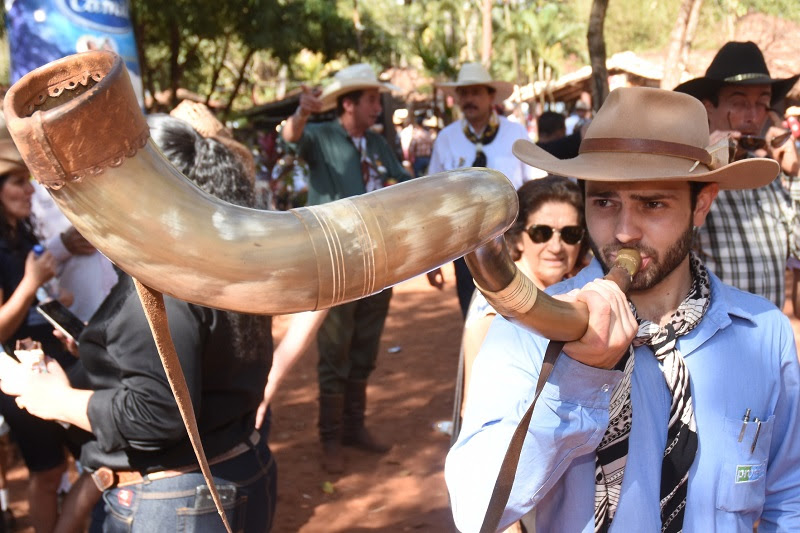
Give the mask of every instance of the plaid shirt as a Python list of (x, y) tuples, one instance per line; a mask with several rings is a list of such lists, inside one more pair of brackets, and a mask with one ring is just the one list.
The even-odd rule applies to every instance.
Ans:
[(409, 153), (415, 157), (430, 157), (433, 149), (433, 136), (426, 130), (418, 128), (415, 128), (412, 134), (412, 139), (409, 146)]
[(706, 266), (724, 282), (745, 291), (763, 296), (782, 309), (785, 301), (785, 272), (788, 255), (797, 256), (798, 221), (796, 206), (800, 197), (800, 180), (792, 180), (788, 188), (782, 185), (782, 175), (768, 185), (754, 190), (721, 190), (712, 206), (705, 223), (699, 230), (695, 246)]

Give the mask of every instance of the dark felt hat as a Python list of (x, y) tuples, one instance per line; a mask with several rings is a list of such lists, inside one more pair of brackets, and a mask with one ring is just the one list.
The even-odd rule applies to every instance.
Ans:
[(800, 74), (785, 79), (776, 79), (771, 77), (762, 53), (755, 43), (749, 42), (728, 42), (718, 51), (707, 70), (704, 76), (690, 80), (677, 86), (674, 90), (689, 94), (701, 100), (713, 97), (723, 85), (728, 84), (747, 85), (768, 84), (772, 86), (771, 106), (773, 106), (785, 97), (800, 77)]

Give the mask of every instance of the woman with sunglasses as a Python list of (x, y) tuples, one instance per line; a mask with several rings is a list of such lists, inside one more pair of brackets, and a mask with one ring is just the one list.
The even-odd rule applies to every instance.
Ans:
[[(505, 238), (516, 265), (538, 288), (543, 289), (570, 276), (583, 267), (588, 247), (588, 241), (585, 237), (584, 204), (581, 190), (575, 183), (563, 177), (548, 176), (544, 178), (526, 182), (518, 189), (519, 213), (516, 221), (506, 233)], [(466, 401), (472, 366), (496, 312), (479, 291), (475, 291), (469, 307), (464, 326), (454, 409), (452, 443), (456, 440), (460, 429), (461, 413)], [(506, 531), (523, 531), (521, 524), (516, 524)]]
[[(519, 214), (515, 222), (505, 235), (508, 246), (516, 265), (538, 288), (543, 289), (564, 279), (583, 266), (583, 259), (588, 248), (588, 240), (584, 239), (585, 229), (582, 194), (578, 186), (570, 180), (560, 177), (549, 176), (523, 184), (518, 190)], [(465, 324), (463, 336), (465, 399), (472, 365), (488, 329), (496, 313), (480, 293), (476, 293), (471, 302)]]

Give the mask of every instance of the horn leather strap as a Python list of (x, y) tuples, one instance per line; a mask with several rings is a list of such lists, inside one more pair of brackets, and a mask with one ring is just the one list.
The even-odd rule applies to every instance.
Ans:
[(627, 138), (586, 138), (581, 143), (579, 153), (594, 152), (609, 152), (642, 153), (677, 157), (699, 162), (707, 166), (712, 162), (712, 156), (704, 149), (685, 144), (649, 139)]
[(134, 278), (134, 283), (148, 322), (169, 383), (174, 396), (204, 478), (210, 490), (212, 499), (221, 518), (227, 533), (232, 533), (232, 529), (223, 510), (222, 503), (211, 473), (209, 464), (200, 437), (196, 419), (188, 387), (170, 333), (164, 301), (161, 293), (143, 284)]

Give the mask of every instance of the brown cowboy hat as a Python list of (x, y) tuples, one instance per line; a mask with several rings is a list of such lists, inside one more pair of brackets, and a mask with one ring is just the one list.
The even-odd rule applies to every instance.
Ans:
[(763, 54), (754, 42), (736, 42), (732, 41), (727, 43), (718, 51), (707, 70), (705, 76), (693, 79), (679, 85), (673, 90), (691, 95), (700, 100), (713, 98), (724, 84), (748, 85), (771, 85), (772, 89), (771, 103), (773, 107), (782, 100), (800, 78), (800, 74), (787, 78), (775, 79), (770, 76)]
[(688, 95), (665, 90), (637, 87), (633, 88), (620, 88), (612, 91), (589, 126), (580, 147), (579, 155), (573, 159), (559, 160), (528, 140), (517, 140), (512, 147), (513, 154), (527, 164), (554, 174), (592, 181), (636, 181), (677, 180), (719, 183), (720, 189), (743, 189), (760, 187), (772, 182), (779, 173), (779, 166), (774, 160), (759, 158), (746, 159), (728, 164), (728, 141), (709, 147), (709, 134), (706, 110), (700, 101)]

